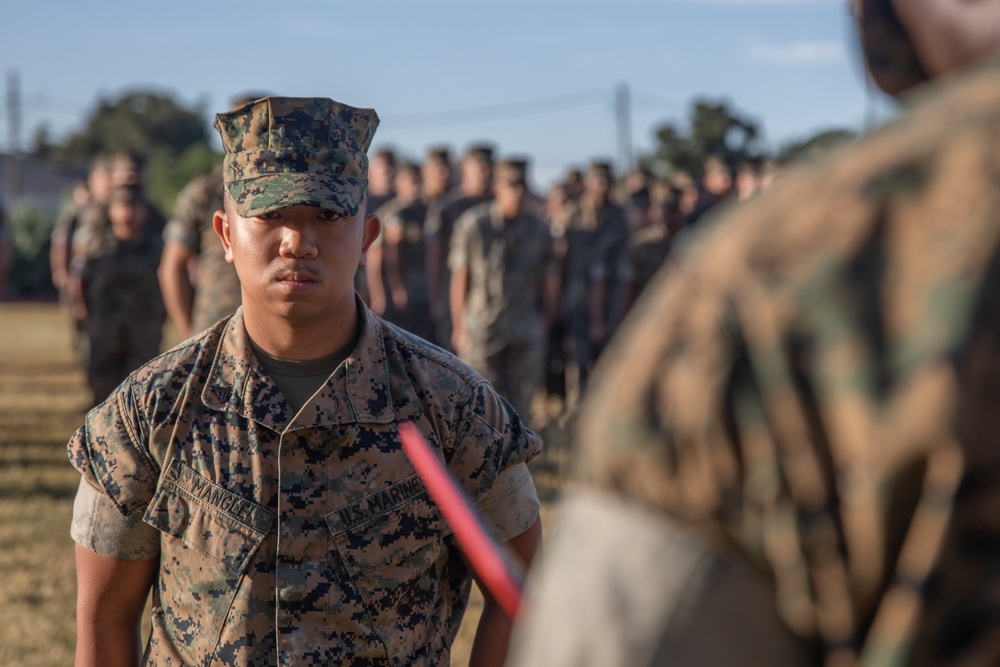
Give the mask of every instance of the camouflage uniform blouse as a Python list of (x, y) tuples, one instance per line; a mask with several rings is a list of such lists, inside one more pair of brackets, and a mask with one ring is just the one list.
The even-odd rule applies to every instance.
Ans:
[(513, 342), (539, 341), (543, 338), (542, 299), (543, 285), (546, 278), (557, 274), (553, 236), (543, 220), (526, 212), (512, 220), (504, 220), (494, 203), (483, 203), (469, 210), (458, 220), (452, 236), (448, 261), (452, 271), (458, 268), (468, 268), (469, 282), (465, 311), (466, 326), (470, 345), (486, 352), (494, 352)]
[(454, 358), (385, 323), (361, 307), (363, 328), (357, 348), (295, 416), (249, 348), (241, 311), (134, 372), (107, 401), (90, 412), (68, 446), (71, 462), (84, 474), (74, 513), (73, 538), (88, 548), (121, 559), (160, 559), (160, 569), (153, 593), (153, 626), (144, 665), (448, 665), (450, 647), (466, 606), (471, 578), (446, 525), (399, 446), (396, 426), (405, 419), (416, 424), (442, 456), (503, 541), (527, 530), (538, 517), (538, 501), (525, 463), (539, 451), (541, 441), (508, 412), (488, 384)]

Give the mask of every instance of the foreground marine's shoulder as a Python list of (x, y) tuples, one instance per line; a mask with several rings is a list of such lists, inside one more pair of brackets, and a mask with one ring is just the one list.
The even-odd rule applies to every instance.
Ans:
[(203, 382), (210, 372), (218, 354), (223, 332), (230, 318), (226, 318), (198, 335), (180, 343), (169, 350), (160, 354), (133, 372), (127, 381), (132, 393), (139, 397), (155, 394), (173, 394), (190, 393), (192, 385)]
[(413, 384), (438, 392), (443, 396), (449, 395), (453, 397), (468, 396), (474, 387), (486, 382), (482, 376), (452, 354), (384, 320), (378, 320), (382, 330), (382, 335), (391, 372), (404, 373)]

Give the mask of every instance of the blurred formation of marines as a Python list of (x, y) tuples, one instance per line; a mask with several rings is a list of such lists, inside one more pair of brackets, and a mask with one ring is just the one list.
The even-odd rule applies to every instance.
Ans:
[(867, 63), (875, 81), (892, 94), (906, 92), (906, 115), (864, 140), (803, 168), (692, 234), (648, 288), (596, 373), (581, 415), (577, 490), (562, 508), (563, 522), (524, 619), (522, 641), (512, 666), (665, 665), (994, 666), (1000, 663), (1000, 469), (998, 383), (1000, 376), (1000, 160), (1000, 1), (860, 0), (858, 16)]

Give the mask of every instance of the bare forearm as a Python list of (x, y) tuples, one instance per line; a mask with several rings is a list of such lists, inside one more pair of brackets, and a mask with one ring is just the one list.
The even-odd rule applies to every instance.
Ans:
[(469, 663), (470, 667), (501, 667), (506, 659), (512, 624), (510, 620), (498, 605), (491, 600), (487, 599), (478, 626), (472, 649)]
[(449, 304), (453, 330), (453, 344), (458, 348), (460, 342), (464, 340), (465, 325), (464, 318), (465, 302), (468, 288), (467, 284), (468, 272), (464, 267), (452, 271), (451, 280), (449, 288)]
[(168, 242), (164, 247), (158, 271), (158, 278), (165, 307), (169, 316), (184, 339), (191, 336), (191, 318), (194, 289), (190, 276), (189, 267), (195, 256), (193, 252), (178, 243)]
[(121, 624), (95, 618), (88, 621), (78, 622), (75, 660), (74, 667), (134, 667), (139, 664), (142, 653), (140, 625), (140, 619), (135, 619), (133, 623)]
[(138, 664), (142, 654), (140, 628), (144, 607), (158, 569), (159, 559), (136, 561), (120, 560), (91, 551), (77, 544), (75, 553), (77, 572), (77, 638), (75, 667), (133, 667)]
[(184, 339), (191, 336), (191, 315), (193, 300), (193, 290), (188, 280), (188, 275), (185, 267), (161, 267), (159, 281), (165, 307), (169, 316)]

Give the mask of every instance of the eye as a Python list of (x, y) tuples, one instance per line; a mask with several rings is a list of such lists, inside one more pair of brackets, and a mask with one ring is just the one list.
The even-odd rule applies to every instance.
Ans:
[(281, 215), (280, 214), (280, 210), (281, 209), (262, 214), (256, 217), (265, 220), (273, 220), (280, 219)]
[(318, 215), (320, 219), (329, 221), (336, 220), (342, 217), (340, 213), (329, 209), (322, 209)]

